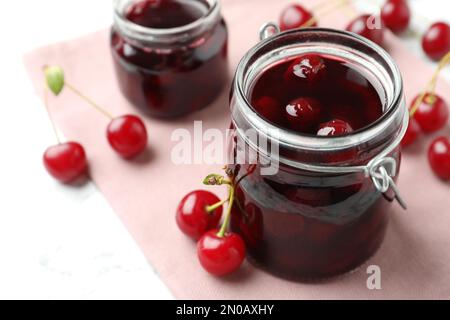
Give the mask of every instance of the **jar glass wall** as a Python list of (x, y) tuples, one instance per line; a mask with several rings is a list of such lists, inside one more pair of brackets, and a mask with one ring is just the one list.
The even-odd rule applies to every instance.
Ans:
[[(335, 276), (354, 269), (374, 254), (383, 240), (388, 222), (388, 208), (395, 196), (391, 188), (382, 194), (375, 185), (370, 175), (370, 168), (389, 159), (391, 175), (396, 181), (399, 171), (401, 157), (398, 145), (408, 124), (408, 116), (403, 96), (402, 80), (398, 68), (386, 52), (371, 42), (350, 33), (326, 29), (301, 29), (287, 32), (268, 38), (249, 51), (239, 65), (233, 85), (231, 97), (232, 123), (235, 133), (232, 143), (234, 176), (237, 192), (237, 199), (233, 208), (232, 229), (242, 235), (247, 244), (250, 260), (259, 266), (281, 277), (297, 280), (307, 280)], [(377, 90), (383, 105), (383, 115), (370, 125), (349, 135), (333, 138), (306, 135), (280, 128), (263, 118), (250, 103), (250, 93), (261, 73), (283, 60), (287, 60), (306, 53), (321, 54), (338, 58), (357, 69)], [(253, 143), (246, 133), (250, 130), (270, 143), (261, 145)], [(279, 166), (275, 174), (266, 174), (261, 170), (272, 162)], [(271, 152), (269, 145), (276, 145), (276, 154)], [(248, 152), (255, 153), (253, 157), (247, 157)], [(258, 161), (248, 161), (252, 158)]]
[(114, 24), (111, 30), (110, 44), (119, 86), (123, 94), (131, 103), (151, 116), (162, 118), (171, 118), (183, 116), (208, 106), (218, 97), (228, 80), (228, 51), (227, 44), (228, 34), (226, 25), (221, 15), (219, 3), (215, 0), (161, 0), (157, 1), (143, 0), (115, 0)]

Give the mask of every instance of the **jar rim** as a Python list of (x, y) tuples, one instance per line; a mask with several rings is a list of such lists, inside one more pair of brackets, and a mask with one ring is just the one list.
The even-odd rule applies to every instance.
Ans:
[[(381, 47), (366, 38), (350, 32), (328, 28), (303, 28), (283, 32), (269, 37), (261, 41), (249, 50), (239, 63), (233, 85), (234, 91), (237, 92), (238, 105), (241, 109), (241, 114), (249, 122), (251, 126), (262, 131), (269, 132), (277, 132), (277, 138), (280, 144), (284, 144), (293, 147), (308, 150), (315, 150), (332, 151), (341, 150), (353, 147), (358, 144), (364, 143), (369, 141), (375, 137), (392, 123), (396, 119), (395, 115), (401, 113), (402, 120), (407, 106), (402, 102), (404, 95), (402, 77), (399, 68), (390, 55)], [(351, 134), (337, 137), (315, 136), (296, 132), (278, 127), (261, 117), (253, 108), (248, 98), (244, 87), (246, 66), (252, 63), (251, 60), (259, 51), (276, 41), (294, 34), (304, 34), (307, 33), (325, 33), (329, 35), (341, 37), (349, 37), (363, 45), (370, 48), (387, 63), (393, 74), (393, 80), (394, 95), (386, 108), (386, 112), (378, 119), (369, 125)]]
[(208, 11), (198, 19), (190, 23), (178, 27), (166, 28), (153, 28), (142, 26), (127, 19), (124, 15), (124, 8), (122, 8), (122, 3), (130, 0), (114, 0), (114, 22), (125, 35), (137, 40), (144, 42), (150, 42), (152, 41), (164, 43), (172, 43), (190, 39), (200, 34), (204, 31), (205, 27), (217, 21), (220, 16), (221, 6), (218, 0), (198, 0), (205, 2), (208, 6)]

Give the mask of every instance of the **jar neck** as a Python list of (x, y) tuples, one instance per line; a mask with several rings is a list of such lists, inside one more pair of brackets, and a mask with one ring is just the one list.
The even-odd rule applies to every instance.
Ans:
[(221, 8), (218, 0), (191, 0), (199, 2), (207, 7), (206, 13), (201, 17), (191, 23), (177, 27), (169, 28), (150, 28), (135, 23), (127, 19), (126, 15), (131, 5), (137, 2), (136, 0), (114, 0), (114, 29), (118, 32), (132, 43), (141, 47), (165, 47), (170, 48), (176, 46), (189, 44), (195, 42), (205, 34), (212, 30), (221, 19)]
[[(245, 132), (250, 129), (256, 131), (258, 135), (269, 141), (268, 145), (276, 143), (280, 151), (278, 162), (294, 166), (299, 161), (310, 163), (328, 165), (354, 165), (357, 160), (358, 164), (370, 161), (377, 152), (381, 152), (393, 143), (397, 143), (401, 138), (407, 125), (407, 109), (404, 101), (401, 75), (398, 68), (392, 59), (383, 49), (364, 38), (342, 31), (329, 29), (315, 28), (290, 31), (279, 34), (262, 41), (248, 52), (239, 64), (233, 86), (233, 92), (231, 104), (232, 110), (232, 118), (238, 134), (242, 139), (246, 139)], [(349, 62), (358, 68), (376, 88), (383, 104), (384, 113), (381, 118), (370, 125), (350, 135), (339, 137), (321, 137), (301, 134), (280, 128), (275, 126), (261, 117), (251, 106), (249, 97), (253, 86), (256, 80), (262, 72), (281, 60), (285, 60), (307, 53), (317, 53), (336, 57)], [(321, 163), (324, 154), (341, 153), (349, 150), (358, 150), (358, 159), (346, 159), (341, 163)], [(264, 147), (252, 145), (259, 154), (271, 154)]]

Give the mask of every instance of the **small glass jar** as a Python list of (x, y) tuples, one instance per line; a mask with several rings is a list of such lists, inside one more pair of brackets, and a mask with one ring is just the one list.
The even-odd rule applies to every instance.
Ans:
[[(399, 144), (406, 130), (409, 118), (404, 99), (401, 75), (392, 58), (380, 47), (362, 37), (342, 31), (318, 28), (288, 31), (265, 38), (248, 52), (239, 64), (231, 92), (232, 127), (234, 132), (231, 148), (233, 160), (231, 165), (236, 185), (236, 200), (233, 209), (231, 228), (243, 236), (248, 248), (249, 260), (269, 272), (284, 278), (303, 281), (335, 276), (355, 269), (375, 253), (383, 241), (389, 217), (388, 207), (395, 198), (404, 206), (395, 184), (399, 171), (401, 157)], [(283, 60), (288, 60), (306, 53), (315, 53), (335, 57), (350, 64), (368, 79), (377, 90), (383, 105), (383, 115), (374, 123), (349, 135), (338, 137), (323, 137), (301, 134), (277, 127), (260, 116), (250, 104), (250, 94), (258, 76), (264, 71)], [(257, 134), (260, 144), (249, 138), (249, 131)], [(264, 171), (275, 164), (278, 169)]]
[[(110, 44), (118, 82), (123, 95), (134, 105), (144, 110), (151, 116), (161, 118), (172, 118), (182, 116), (203, 108), (212, 103), (220, 94), (228, 80), (228, 61), (227, 44), (228, 34), (225, 22), (221, 15), (220, 5), (217, 0), (192, 0), (188, 2), (181, 0), (115, 0), (114, 24), (111, 30)], [(172, 6), (165, 9), (174, 19), (178, 19), (176, 6), (196, 5), (192, 10), (201, 8), (204, 12), (198, 19), (185, 25), (174, 24), (148, 27), (134, 22), (129, 18), (130, 10), (155, 10), (156, 6), (166, 6)], [(156, 14), (152, 19), (158, 18)], [(136, 7), (140, 5), (143, 9)]]

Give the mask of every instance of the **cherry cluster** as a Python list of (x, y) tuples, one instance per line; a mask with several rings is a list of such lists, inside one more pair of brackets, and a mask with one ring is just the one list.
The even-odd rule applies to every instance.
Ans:
[[(126, 115), (118, 117), (112, 117), (107, 111), (100, 107), (65, 80), (63, 69), (57, 66), (44, 67), (46, 81), (45, 86), (45, 100), (48, 111), (48, 92), (49, 90), (57, 96), (61, 93), (64, 87), (69, 89), (86, 101), (93, 107), (110, 119), (106, 130), (107, 140), (114, 151), (124, 158), (130, 159), (140, 154), (146, 149), (148, 138), (147, 131), (143, 121), (138, 117), (134, 115)], [(46, 169), (53, 177), (63, 183), (71, 183), (87, 173), (88, 167), (88, 163), (86, 153), (84, 147), (78, 142), (69, 142), (61, 143), (55, 129), (58, 144), (50, 147), (45, 151), (43, 158)], [(50, 119), (51, 115), (49, 111)]]
[[(425, 90), (412, 101), (410, 109), (411, 119), (406, 135), (402, 142), (402, 147), (407, 147), (416, 141), (421, 132), (429, 134), (437, 132), (447, 125), (449, 114), (448, 104), (435, 92), (435, 88), (439, 73), (450, 61), (450, 25), (445, 22), (434, 22), (422, 36), (422, 49), (431, 60), (441, 60), (438, 70)], [(407, 0), (387, 0), (380, 10), (379, 16), (362, 14), (349, 23), (346, 30), (363, 36), (381, 46), (384, 44), (384, 34), (387, 29), (396, 34), (404, 33), (409, 27), (411, 20), (411, 11)], [(313, 14), (313, 12), (298, 4), (292, 4), (282, 11), (279, 21), (280, 29), (284, 31), (298, 28), (319, 26), (317, 17), (322, 13)], [(428, 159), (431, 167), (438, 177), (446, 180), (450, 178), (450, 138), (442, 136), (434, 140), (431, 144), (428, 151)], [(352, 0), (331, 2), (336, 5), (331, 8), (330, 12), (348, 4)], [(382, 22), (380, 26), (376, 25), (376, 18)]]
[[(227, 199), (222, 201), (214, 194), (208, 191), (200, 190), (194, 191), (185, 196), (180, 203), (176, 212), (176, 221), (181, 231), (196, 242), (197, 240), (197, 252), (200, 263), (205, 270), (211, 274), (217, 276), (224, 276), (234, 272), (240, 267), (244, 260), (246, 255), (246, 247), (242, 238), (237, 234), (228, 231), (231, 218), (231, 210), (234, 203), (235, 186), (231, 180), (226, 180), (222, 175), (212, 174), (205, 178), (203, 182), (206, 185), (227, 185), (229, 188), (229, 195)], [(223, 205), (228, 202), (227, 212), (222, 222)], [(227, 174), (231, 177), (230, 173)]]
[[(396, 34), (400, 34), (406, 31), (410, 25), (411, 17), (411, 11), (407, 0), (387, 0), (381, 8), (379, 18), (375, 15), (363, 14), (357, 17), (347, 25), (346, 30), (363, 36), (376, 43), (382, 46), (386, 28)], [(422, 47), (427, 56), (434, 60), (438, 61), (444, 57), (446, 53), (450, 51), (450, 24), (440, 21), (432, 24), (422, 36)], [(318, 22), (317, 17), (309, 10), (298, 4), (292, 4), (283, 10), (281, 14), (279, 24), (282, 31), (304, 27), (314, 27), (318, 26)], [(343, 0), (330, 2), (336, 5), (327, 11), (333, 11), (341, 6), (347, 5), (351, 0), (344, 1)], [(383, 23), (379, 26), (376, 24), (377, 17)]]
[[(402, 142), (402, 147), (407, 147), (414, 144), (422, 133), (427, 134), (433, 134), (438, 132), (447, 126), (449, 115), (449, 109), (448, 104), (444, 101), (442, 97), (436, 94), (436, 86), (439, 74), (442, 70), (450, 61), (450, 51), (441, 61), (434, 75), (423, 92), (415, 97), (412, 102), (410, 108), (410, 120), (408, 128)], [(450, 180), (450, 137), (440, 136), (433, 140), (428, 149), (428, 159), (430, 166), (437, 176), (444, 180)]]

